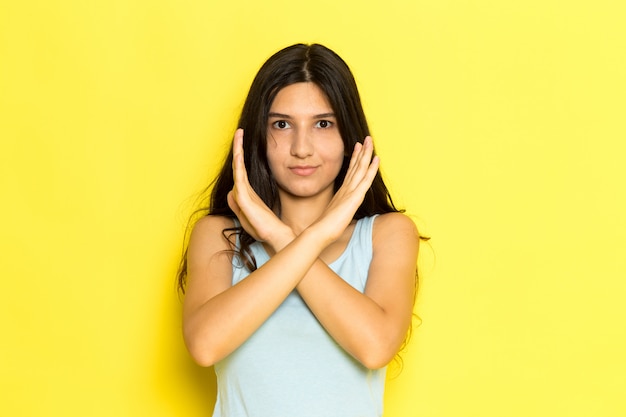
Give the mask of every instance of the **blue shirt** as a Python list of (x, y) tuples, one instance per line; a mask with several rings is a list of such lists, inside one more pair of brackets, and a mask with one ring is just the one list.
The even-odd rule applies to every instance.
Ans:
[[(381, 417), (386, 368), (371, 370), (362, 365), (335, 342), (312, 313), (295, 289), (254, 334), (226, 358), (215, 364), (218, 386), (218, 394), (213, 417)], [(372, 239), (374, 216), (358, 220), (346, 249), (329, 267), (359, 292), (364, 291), (372, 255)], [(256, 242), (251, 247), (258, 266), (266, 263), (269, 258), (261, 243)], [(235, 259), (233, 263), (233, 285), (247, 277), (250, 273)]]

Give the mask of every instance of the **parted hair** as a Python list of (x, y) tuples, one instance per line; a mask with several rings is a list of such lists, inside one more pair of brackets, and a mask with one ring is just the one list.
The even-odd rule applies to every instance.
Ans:
[[(333, 110), (346, 153), (342, 167), (334, 183), (335, 192), (342, 185), (349, 163), (351, 152), (357, 142), (362, 142), (370, 133), (355, 80), (348, 66), (340, 56), (325, 46), (318, 44), (296, 44), (278, 51), (264, 63), (253, 80), (238, 122), (238, 127), (244, 130), (243, 152), (248, 178), (251, 186), (267, 206), (280, 213), (280, 204), (277, 185), (272, 175), (266, 156), (268, 114), (274, 99), (279, 91), (285, 87), (296, 83), (309, 82), (316, 84), (326, 96)], [(232, 167), (233, 151), (231, 146), (220, 172), (206, 190), (210, 195), (207, 206), (199, 210), (208, 214), (236, 218), (227, 201), (227, 196), (234, 186)], [(395, 207), (381, 174), (377, 172), (372, 184), (353, 218), (358, 219), (376, 214), (401, 211)], [(232, 251), (250, 271), (256, 269), (256, 263), (249, 246), (256, 241), (241, 227), (226, 228), (223, 233), (232, 245)], [(177, 276), (178, 286), (183, 293), (186, 282), (187, 252), (185, 248)], [(238, 236), (239, 246), (234, 244), (233, 236)]]

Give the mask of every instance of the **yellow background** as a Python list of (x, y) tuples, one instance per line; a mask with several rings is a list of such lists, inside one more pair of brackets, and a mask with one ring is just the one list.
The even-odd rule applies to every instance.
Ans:
[(626, 416), (626, 184), (626, 53), (625, 8), (620, 1), (396, 1), (375, 2), (324, 0), (312, 2), (277, 1), (241, 2), (152, 0), (70, 1), (5, 1), (0, 2), (0, 335), (0, 416), (209, 416), (215, 396), (212, 369), (200, 369), (189, 360), (180, 335), (180, 304), (173, 284), (184, 228), (197, 192), (208, 182), (222, 158), (248, 86), (259, 65), (274, 51), (295, 42), (321, 42), (336, 50), (350, 64), (357, 78), (388, 182), (398, 202), (433, 239), (422, 251), (423, 282), (416, 310), (423, 320), (403, 356), (404, 370), (387, 384), (385, 417)]

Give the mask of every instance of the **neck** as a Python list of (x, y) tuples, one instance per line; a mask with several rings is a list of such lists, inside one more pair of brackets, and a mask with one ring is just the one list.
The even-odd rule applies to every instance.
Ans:
[(292, 229), (295, 234), (298, 235), (316, 221), (322, 214), (327, 207), (332, 198), (332, 194), (322, 194), (312, 197), (303, 198), (281, 193), (280, 198), (281, 205), (280, 216), (281, 220)]

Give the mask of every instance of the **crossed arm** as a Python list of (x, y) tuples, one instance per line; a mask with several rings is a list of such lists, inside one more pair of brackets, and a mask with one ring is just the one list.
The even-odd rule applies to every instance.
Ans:
[(371, 139), (355, 147), (346, 178), (321, 217), (298, 236), (266, 206), (249, 186), (243, 162), (241, 131), (235, 135), (233, 167), (236, 183), (229, 197), (229, 204), (248, 233), (269, 245), (274, 253), (271, 259), (236, 285), (231, 285), (232, 267), (226, 251), (230, 247), (221, 230), (233, 226), (232, 220), (222, 217), (208, 216), (199, 221), (192, 232), (188, 254), (188, 284), (183, 313), (184, 337), (190, 353), (200, 365), (210, 366), (236, 349), (274, 312), (291, 291), (297, 290), (320, 322), (334, 339), (350, 354), (369, 368), (383, 367), (395, 355), (406, 334), (411, 318), (414, 297), (415, 269), (419, 238), (413, 222), (401, 213), (391, 213), (379, 216), (374, 223), (373, 256), (364, 293), (358, 292), (332, 271), (319, 257), (323, 250), (340, 236), (352, 219), (373, 179), (378, 167), (378, 158), (372, 159)]

